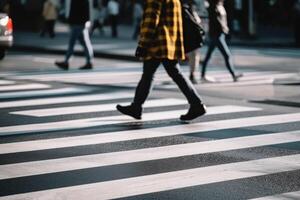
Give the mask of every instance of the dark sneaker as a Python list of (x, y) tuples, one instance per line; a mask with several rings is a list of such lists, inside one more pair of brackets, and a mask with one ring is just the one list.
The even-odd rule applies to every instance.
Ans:
[(66, 70), (70, 69), (69, 68), (69, 64), (66, 62), (57, 62), (56, 60), (55, 65), (61, 69)]
[(90, 63), (88, 63), (83, 66), (78, 69), (82, 70), (89, 70), (93, 68), (93, 65)]
[(233, 77), (233, 81), (236, 82), (242, 77), (245, 76), (241, 73), (239, 74), (238, 74)]
[(116, 107), (118, 111), (122, 113), (123, 114), (127, 115), (139, 120), (141, 119), (142, 112), (142, 108), (141, 107), (133, 106), (134, 105), (125, 106), (117, 105)]
[(188, 121), (193, 120), (205, 114), (206, 112), (206, 106), (202, 104), (194, 104), (196, 105), (191, 105), (187, 113), (188, 114), (182, 115), (180, 116), (180, 120), (184, 121)]

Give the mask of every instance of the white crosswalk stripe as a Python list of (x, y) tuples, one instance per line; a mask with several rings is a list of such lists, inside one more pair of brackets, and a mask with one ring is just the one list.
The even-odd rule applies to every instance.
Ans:
[(39, 97), (47, 95), (58, 95), (65, 94), (82, 93), (87, 92), (87, 89), (79, 88), (74, 88), (70, 87), (70, 88), (49, 89), (45, 90), (22, 91), (16, 92), (7, 92), (1, 93), (0, 98), (1, 99), (16, 98), (23, 97), (21, 98), (28, 97)]
[(50, 85), (43, 84), (39, 84), (35, 83), (37, 84), (28, 84), (16, 85), (4, 86), (0, 86), (0, 92), (7, 91), (22, 90), (39, 89), (46, 89), (50, 88)]
[(50, 191), (43, 191), (17, 195), (1, 198), (0, 199), (10, 200), (45, 199), (63, 199), (67, 200), (80, 199), (88, 199), (92, 200), (105, 199), (112, 199), (132, 196), (137, 195), (157, 192), (207, 184), (225, 181), (259, 176), (283, 172), (300, 169), (300, 154), (295, 155), (279, 157), (242, 162), (233, 163), (179, 171), (165, 173), (131, 178), (84, 185), (48, 190)]
[(86, 102), (95, 101), (116, 99), (128, 98), (132, 97), (132, 94), (128, 93), (118, 92), (114, 93), (105, 94), (85, 95), (76, 96), (62, 97), (55, 97), (39, 99), (27, 100), (21, 100), (4, 102), (0, 102), (0, 108), (12, 108), (30, 106), (50, 105), (55, 104), (75, 103), (76, 102)]
[[(51, 74), (39, 75), (41, 74), (33, 75), (26, 75), (12, 76), (12, 78), (17, 79), (24, 79), (40, 81), (62, 81), (66, 83), (73, 83), (96, 84), (109, 84), (113, 85), (136, 84), (139, 80), (142, 72), (131, 71), (133, 72), (123, 72), (117, 71), (115, 72), (95, 72), (77, 73), (79, 72), (64, 74)], [(217, 81), (222, 83), (223, 86), (250, 85), (254, 85), (272, 83), (274, 79), (279, 78), (287, 78), (298, 73), (283, 73), (278, 71), (258, 72), (245, 72), (240, 82), (232, 82), (232, 79), (227, 71), (223, 70), (221, 71), (217, 71), (209, 72), (209, 76), (215, 77)], [(156, 80), (162, 83), (166, 81), (171, 81), (170, 77), (163, 71), (161, 69), (156, 75)], [(201, 87), (207, 87), (218, 86), (218, 84), (202, 84)], [(170, 86), (168, 85), (163, 87), (169, 88), (175, 87), (174, 85)], [(113, 79), (111, 78), (113, 75)]]
[[(116, 105), (117, 104), (103, 104), (101, 105), (95, 105), (81, 106), (77, 106), (58, 108), (42, 109), (23, 111), (11, 112), (11, 114), (24, 115), (39, 117), (53, 116), (62, 115), (73, 114), (77, 114), (93, 112), (97, 112), (110, 111), (115, 109)], [(144, 107), (147, 108), (164, 106), (168, 106), (185, 105), (187, 101), (177, 99), (173, 99), (169, 98), (170, 99), (154, 100), (150, 100), (146, 102)], [(123, 102), (121, 103), (127, 105), (131, 103), (132, 102)]]
[[(84, 94), (89, 90), (79, 87), (69, 87), (58, 89), (42, 90), (33, 86), (26, 91), (1, 93), (0, 109), (5, 109), (6, 114), (15, 118), (37, 120), (37, 122), (0, 126), (0, 139), (4, 136), (22, 135), (21, 140), (6, 142), (0, 141), (0, 187), (13, 184), (24, 184), (25, 190), (14, 188), (18, 192), (6, 193), (0, 190), (0, 200), (42, 200), (53, 199), (74, 200), (89, 199), (93, 200), (123, 198), (162, 192), (170, 192), (174, 190), (184, 190), (189, 187), (201, 187), (214, 183), (218, 184), (230, 181), (247, 180), (254, 177), (266, 177), (278, 174), (295, 172), (300, 169), (300, 151), (283, 152), (279, 155), (266, 155), (259, 157), (252, 156), (247, 157), (238, 152), (234, 160), (226, 163), (214, 159), (213, 164), (189, 167), (187, 163), (183, 168), (176, 168), (176, 162), (182, 158), (193, 157), (202, 158), (216, 154), (224, 156), (226, 152), (236, 152), (259, 148), (270, 149), (276, 149), (276, 145), (288, 145), (300, 142), (300, 131), (295, 129), (280, 131), (255, 131), (266, 126), (277, 126), (300, 122), (300, 113), (278, 114), (270, 113), (264, 116), (261, 108), (255, 106), (227, 105), (209, 106), (206, 121), (185, 124), (175, 120), (187, 111), (182, 107), (188, 103), (184, 99), (168, 98), (149, 99), (144, 106), (148, 111), (143, 113), (143, 120), (137, 121), (123, 115), (109, 114), (101, 117), (88, 117), (80, 114), (100, 112), (115, 111), (115, 104), (128, 104), (133, 94), (125, 92), (111, 92), (100, 94)], [(50, 176), (56, 176), (67, 177), (71, 174), (82, 173), (81, 169), (85, 171), (84, 181), (68, 184), (51, 183), (53, 187), (38, 186)], [(122, 178), (117, 176), (103, 181), (85, 181), (85, 176), (101, 176), (101, 174), (93, 174), (94, 168), (106, 174), (109, 167), (116, 167), (123, 170), (111, 172), (122, 174)], [(286, 191), (277, 193), (257, 199), (280, 199), (286, 197), (298, 199), (300, 186), (293, 190), (297, 192)], [(215, 137), (177, 142), (174, 138), (178, 136), (186, 138), (203, 133), (225, 134), (221, 139)], [(134, 146), (133, 143), (152, 143), (151, 139), (157, 141), (163, 138), (171, 143), (145, 146)], [(155, 165), (164, 161), (175, 163), (175, 167), (166, 171)], [(129, 122), (128, 126), (120, 126), (121, 130), (100, 130), (105, 126), (109, 128)], [(32, 99), (5, 101), (5, 98), (24, 97), (32, 97)], [(136, 123), (152, 125), (131, 129), (129, 125)], [(173, 121), (168, 124), (151, 124), (150, 121)], [(103, 145), (115, 147), (104, 151), (96, 149)], [(233, 130), (242, 132), (236, 135), (226, 135), (225, 133)], [(138, 164), (153, 167), (149, 169), (134, 168)], [(67, 97), (50, 97), (48, 96), (67, 93)], [(4, 91), (18, 86), (2, 86)], [(58, 135), (63, 131), (70, 131), (71, 135)], [(265, 75), (253, 73), (253, 77), (267, 77)], [(128, 149), (121, 149), (122, 145), (131, 143)], [(73, 130), (82, 130), (82, 133), (72, 135)], [(94, 130), (86, 135), (84, 130)], [(242, 130), (246, 130), (247, 134), (243, 135)], [(75, 154), (69, 154), (74, 148)], [(52, 78), (61, 77), (54, 74)], [(45, 132), (49, 137), (43, 138)], [(248, 81), (255, 81), (250, 77)], [(73, 115), (80, 118), (73, 119)], [(70, 73), (69, 78), (74, 78)], [(238, 117), (243, 114), (248, 115)], [(39, 78), (43, 79), (42, 74)], [(153, 172), (154, 167), (157, 171)]]
[[(38, 132), (47, 131), (70, 130), (70, 129), (87, 128), (101, 126), (106, 125), (110, 125), (124, 123), (134, 122), (135, 120), (131, 119), (127, 116), (122, 115), (120, 116), (114, 116), (93, 118), (74, 120), (61, 121), (57, 122), (42, 123), (22, 125), (10, 126), (4, 127), (0, 127), (0, 136), (17, 134)], [(143, 119), (139, 122), (146, 122), (148, 121), (159, 120), (176, 119), (182, 114), (186, 112), (186, 110), (174, 110), (168, 111), (147, 113), (143, 114)], [(256, 111), (261, 110), (258, 108), (247, 107), (223, 106), (211, 107), (207, 114), (217, 114), (237, 112)]]
[(177, 145), (153, 148), (137, 150), (92, 155), (50, 160), (7, 165), (0, 165), (0, 180), (3, 179), (14, 178), (22, 176), (29, 176), (41, 174), (82, 169), (87, 168), (98, 167), (145, 161), (162, 159), (193, 155), (216, 152), (255, 147), (300, 141), (300, 131), (292, 132), (272, 134), (268, 134), (260, 136), (253, 136), (230, 139), (225, 139), (221, 140)]
[(10, 85), (15, 84), (15, 81), (7, 80), (0, 80), (0, 85)]

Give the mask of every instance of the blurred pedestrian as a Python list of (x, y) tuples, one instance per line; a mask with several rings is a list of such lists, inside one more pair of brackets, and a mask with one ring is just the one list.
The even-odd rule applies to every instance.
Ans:
[(143, 73), (141, 79), (138, 84), (132, 104), (128, 106), (117, 105), (117, 110), (136, 119), (141, 119), (142, 115), (142, 107), (148, 96), (152, 88), (152, 84), (155, 72), (162, 63), (168, 74), (178, 86), (187, 99), (190, 105), (188, 112), (184, 115), (180, 116), (180, 119), (184, 121), (192, 120), (206, 113), (206, 109), (191, 82), (184, 77), (178, 64), (178, 60), (185, 59), (183, 39), (182, 20), (181, 5), (180, 0), (146, 0), (145, 3), (143, 20), (141, 26), (141, 31), (137, 49), (136, 50), (136, 56), (143, 60)]
[(294, 33), (295, 41), (297, 46), (300, 47), (300, 0), (297, 0), (294, 5)]
[(138, 38), (140, 31), (140, 25), (142, 20), (143, 14), (143, 8), (142, 3), (137, 0), (134, 0), (133, 3), (133, 18), (134, 28), (134, 32), (132, 37), (134, 40)]
[(44, 37), (47, 32), (51, 38), (54, 38), (55, 36), (55, 23), (57, 19), (58, 15), (58, 4), (56, 0), (47, 0), (44, 2), (43, 9), (43, 14), (42, 12), (44, 19), (44, 25), (40, 35), (42, 37)]
[(213, 52), (216, 47), (219, 49), (223, 56), (225, 60), (227, 69), (228, 69), (232, 77), (234, 82), (238, 81), (239, 78), (243, 76), (243, 74), (236, 74), (231, 53), (226, 42), (226, 36), (229, 32), (229, 28), (227, 22), (227, 14), (224, 5), (224, 0), (209, 0), (209, 6), (208, 10), (209, 14), (209, 31), (210, 41), (207, 53), (205, 58), (203, 62), (202, 69), (201, 80), (204, 82), (209, 82), (213, 81), (208, 78), (205, 73), (206, 73), (206, 69), (208, 62), (210, 59)]
[(5, 13), (10, 16), (10, 4), (9, 0), (4, 0), (0, 1), (0, 11), (1, 11)]
[[(183, 10), (183, 24), (184, 34), (188, 35), (183, 37), (185, 38), (184, 43), (186, 56), (190, 67), (190, 74), (189, 78), (193, 84), (197, 84), (198, 82), (196, 76), (196, 72), (199, 68), (200, 58), (200, 48), (203, 44), (203, 40), (200, 41), (198, 37), (200, 35), (195, 33), (195, 31), (199, 31), (199, 29), (197, 29), (189, 23), (191, 21), (186, 21), (186, 17), (192, 20), (200, 26), (201, 22), (201, 20), (197, 12), (196, 4), (194, 0), (181, 0)], [(204, 31), (202, 28), (203, 33), (204, 35)], [(184, 16), (185, 14), (188, 16)]]
[(77, 40), (80, 42), (84, 49), (86, 60), (86, 64), (79, 69), (85, 70), (88, 69), (92, 69), (93, 65), (92, 63), (93, 55), (93, 51), (92, 46), (89, 35), (89, 25), (90, 13), (89, 0), (71, 0), (67, 1), (66, 0), (67, 16), (70, 26), (70, 30), (71, 28), (69, 43), (67, 52), (65, 56), (65, 60), (61, 62), (54, 62), (58, 67), (67, 71), (69, 67), (69, 61), (74, 52), (74, 47)]
[(119, 4), (117, 0), (109, 0), (107, 10), (108, 8), (108, 14), (111, 27), (111, 33), (113, 38), (119, 37), (118, 36), (118, 24), (119, 8)]
[(103, 10), (102, 1), (100, 0), (93, 0), (93, 4), (92, 21), (93, 21), (91, 29), (91, 35), (92, 35), (94, 31), (98, 28), (100, 34), (103, 35), (104, 33), (104, 21)]

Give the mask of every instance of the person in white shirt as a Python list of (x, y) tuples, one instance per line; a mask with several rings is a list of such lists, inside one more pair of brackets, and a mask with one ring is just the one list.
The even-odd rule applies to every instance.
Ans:
[(110, 21), (111, 27), (112, 37), (116, 38), (117, 36), (118, 38), (118, 32), (117, 28), (118, 24), (119, 6), (119, 4), (117, 0), (110, 0), (108, 3), (107, 9)]

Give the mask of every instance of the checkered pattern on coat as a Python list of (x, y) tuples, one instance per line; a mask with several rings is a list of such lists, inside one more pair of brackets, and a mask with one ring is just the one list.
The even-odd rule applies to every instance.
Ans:
[(163, 59), (176, 60), (185, 59), (184, 47), (183, 42), (182, 18), (181, 9), (181, 5), (180, 0), (146, 0), (142, 24), (141, 25), (141, 30), (140, 37), (138, 45), (147, 49), (147, 55), (141, 59), (147, 60), (152, 59)]

